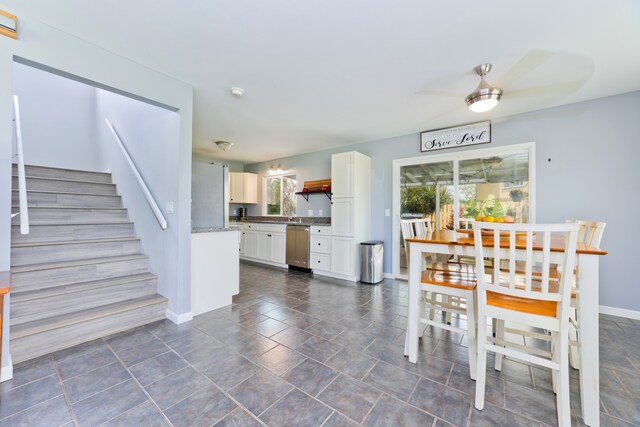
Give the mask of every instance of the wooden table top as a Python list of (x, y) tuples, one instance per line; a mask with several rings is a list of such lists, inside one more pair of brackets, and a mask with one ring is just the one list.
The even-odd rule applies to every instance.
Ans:
[(0, 272), (0, 295), (4, 295), (10, 291), (10, 282), (11, 276), (9, 271), (2, 271), (4, 272)]
[[(472, 235), (465, 234), (450, 230), (439, 230), (423, 236), (418, 236), (413, 238), (405, 239), (409, 242), (442, 244), (451, 245), (474, 246), (474, 239)], [(582, 243), (578, 243), (577, 248), (577, 254), (607, 255), (607, 252), (599, 248)], [(559, 235), (552, 235), (551, 242), (551, 251), (556, 252), (564, 252), (564, 247), (563, 238)], [(533, 250), (542, 250), (541, 235), (534, 236)], [(518, 238), (515, 245), (519, 249), (526, 249), (526, 238)], [(500, 248), (509, 248), (509, 238), (502, 238)], [(487, 246), (493, 246), (493, 237), (483, 239), (483, 244)]]

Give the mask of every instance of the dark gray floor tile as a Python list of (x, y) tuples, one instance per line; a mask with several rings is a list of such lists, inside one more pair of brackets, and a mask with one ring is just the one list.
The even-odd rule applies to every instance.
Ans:
[(435, 349), (432, 354), (437, 357), (441, 359), (448, 360), (457, 364), (463, 365), (469, 367), (469, 356), (467, 348), (448, 341), (440, 341)]
[(9, 417), (0, 419), (0, 424), (4, 427), (39, 427), (60, 426), (72, 420), (64, 396), (59, 396), (43, 402), (26, 410)]
[(434, 420), (434, 417), (411, 406), (386, 395), (382, 395), (372, 410), (366, 418), (363, 425), (369, 427), (398, 426), (431, 426)]
[[(475, 393), (476, 381), (471, 379), (469, 375), (469, 368), (458, 365), (454, 365), (449, 381), (448, 385), (471, 396), (473, 398), (475, 398)], [(504, 393), (505, 385), (503, 380), (497, 377), (487, 375), (485, 383), (485, 402), (500, 406), (504, 406)]]
[(376, 402), (381, 393), (371, 387), (343, 375), (340, 375), (323, 391), (317, 396), (320, 400), (359, 423), (363, 420), (366, 415)]
[(158, 356), (146, 360), (129, 368), (131, 372), (143, 386), (150, 384), (175, 372), (187, 366), (184, 360), (171, 351), (169, 351)]
[(212, 348), (203, 347), (181, 356), (200, 371), (205, 371), (218, 363), (225, 358), (230, 356), (236, 353), (226, 348)]
[(174, 426), (178, 427), (205, 426), (209, 426), (219, 421), (238, 406), (214, 385), (211, 385), (206, 388), (198, 392), (179, 402), (165, 411), (166, 415)]
[(23, 385), (35, 380), (51, 375), (55, 373), (55, 369), (50, 355), (47, 355), (28, 362), (32, 363), (23, 363), (18, 366), (14, 366), (12, 380), (3, 382), (0, 386), (0, 392)]
[(395, 312), (380, 311), (375, 309), (370, 311), (365, 315), (364, 314), (363, 319), (387, 325), (391, 324), (398, 316)]
[(235, 342), (232, 346), (229, 346), (247, 358), (256, 358), (262, 354), (270, 350), (278, 345), (275, 341), (260, 335), (254, 334), (254, 335), (244, 340)]
[(283, 320), (283, 322), (291, 326), (296, 327), (300, 329), (305, 329), (312, 325), (318, 323), (321, 319), (304, 313), (294, 312), (295, 314), (290, 315), (287, 319)]
[(309, 394), (315, 396), (327, 386), (339, 373), (311, 359), (307, 359), (282, 376), (282, 378)]
[(132, 426), (141, 427), (153, 427), (170, 426), (170, 425), (157, 409), (149, 400), (133, 408), (104, 424), (106, 427), (128, 427)]
[(278, 345), (272, 349), (252, 360), (256, 362), (275, 374), (279, 376), (283, 374), (307, 358), (303, 356), (303, 355), (282, 345)]
[(487, 427), (502, 426), (525, 427), (535, 427), (540, 426), (540, 423), (531, 419), (525, 417), (491, 404), (485, 403), (483, 410), (479, 411), (473, 407), (471, 411), (470, 426)]
[(345, 347), (347, 347), (357, 351), (363, 351), (367, 347), (373, 342), (375, 338), (357, 330), (348, 329), (343, 332), (334, 338), (332, 341)]
[(256, 332), (266, 337), (270, 337), (290, 327), (291, 326), (279, 321), (269, 318), (265, 320), (256, 324), (255, 327)]
[(145, 387), (150, 396), (163, 411), (167, 408), (182, 400), (188, 396), (212, 384), (207, 378), (190, 367), (187, 367), (172, 374)]
[(222, 420), (215, 424), (216, 427), (259, 427), (263, 425), (255, 418), (247, 412), (240, 408), (237, 408), (225, 417)]
[(54, 360), (59, 363), (60, 362), (85, 355), (93, 352), (107, 346), (107, 345), (103, 339), (97, 339), (76, 346), (58, 351), (52, 354)]
[(10, 416), (31, 407), (62, 394), (62, 389), (56, 375), (51, 375), (18, 387), (3, 391), (0, 395), (0, 419)]
[(346, 329), (344, 327), (334, 323), (328, 322), (323, 320), (305, 329), (308, 332), (327, 340), (331, 340)]
[(350, 317), (345, 317), (340, 319), (337, 323), (348, 328), (348, 330), (364, 331), (366, 329), (373, 323), (373, 321), (359, 317), (354, 317), (348, 316)]
[(390, 341), (395, 341), (405, 330), (391, 326), (375, 322), (363, 331), (365, 333), (372, 336)]
[(139, 405), (147, 400), (146, 396), (133, 379), (132, 379), (71, 405), (76, 418), (80, 426), (89, 426), (98, 425), (114, 418)]
[(362, 379), (376, 363), (376, 359), (366, 354), (348, 348), (344, 348), (325, 363), (327, 365), (339, 371), (357, 379)]
[(139, 363), (143, 361), (171, 350), (161, 341), (154, 338), (154, 339), (141, 344), (119, 352), (117, 354), (124, 364), (128, 367)]
[(259, 301), (259, 302), (255, 304), (250, 306), (250, 309), (261, 314), (264, 314), (279, 307), (278, 305), (265, 301)]
[(427, 412), (454, 424), (462, 426), (466, 424), (471, 404), (471, 400), (469, 396), (454, 389), (424, 378), (419, 381), (419, 382), (409, 401), (413, 405)]
[(323, 425), (323, 427), (354, 427), (358, 425), (357, 423), (341, 414), (335, 411)]
[[(418, 353), (418, 359), (416, 364), (412, 364), (406, 359), (393, 364), (397, 366), (415, 373), (425, 378), (444, 384), (448, 379), (453, 366), (458, 366), (460, 365), (455, 365), (449, 361), (424, 353)], [(469, 368), (465, 367), (460, 367), (466, 370), (468, 377)]]
[(297, 389), (294, 389), (279, 400), (270, 408), (259, 417), (269, 426), (288, 426), (295, 425), (310, 426), (319, 425), (331, 415), (333, 410)]
[(535, 390), (507, 381), (506, 380), (505, 407), (510, 410), (550, 425), (557, 425), (556, 397), (553, 393), (546, 390)]
[(299, 352), (320, 362), (324, 363), (335, 354), (342, 349), (342, 346), (332, 342), (323, 339), (319, 337), (312, 337), (296, 349)]
[(246, 327), (251, 326), (268, 319), (269, 317), (263, 314), (257, 313), (259, 312), (250, 311), (242, 314), (240, 314), (236, 317), (232, 318), (232, 320), (241, 325)]
[(227, 390), (233, 387), (251, 376), (261, 369), (258, 366), (242, 356), (236, 353), (232, 353), (221, 359), (216, 363), (208, 366), (210, 367), (202, 372), (220, 387)]
[(168, 346), (180, 355), (184, 355), (197, 349), (205, 347), (210, 349), (215, 348), (221, 348), (225, 345), (214, 338), (196, 329), (193, 329), (185, 334), (170, 341), (165, 341)]
[(94, 352), (83, 356), (62, 362), (56, 363), (62, 380), (65, 380), (78, 375), (86, 373), (103, 366), (117, 362), (117, 359), (109, 347), (104, 347)]
[(636, 424), (640, 424), (640, 399), (636, 397), (631, 398), (610, 393), (605, 393), (600, 396), (609, 414), (620, 419)]
[(261, 370), (233, 388), (229, 390), (229, 394), (254, 414), (258, 416), (275, 402), (291, 390), (293, 388), (284, 381), (270, 374), (265, 371)]
[(532, 372), (532, 367), (529, 365), (505, 358), (503, 360), (501, 371), (496, 371), (493, 363), (487, 363), (487, 375), (495, 376), (510, 382), (532, 388), (534, 387)]
[(408, 400), (419, 378), (418, 376), (409, 372), (383, 362), (378, 362), (364, 378), (363, 382), (367, 383), (383, 391), (404, 401)]
[(301, 345), (310, 338), (314, 336), (313, 335), (298, 328), (292, 326), (270, 337), (274, 341), (293, 349)]
[(123, 382), (131, 378), (126, 369), (118, 362), (95, 369), (95, 370), (73, 377), (63, 382), (71, 403), (78, 402), (115, 385)]
[(110, 347), (117, 353), (124, 350), (137, 346), (145, 342), (156, 339), (154, 335), (149, 332), (145, 327), (140, 327), (115, 334), (105, 338), (105, 340)]
[(166, 342), (174, 340), (185, 335), (188, 335), (196, 330), (193, 321), (185, 322), (186, 323), (176, 324), (168, 319), (164, 319), (153, 323), (145, 325), (146, 329), (158, 338)]

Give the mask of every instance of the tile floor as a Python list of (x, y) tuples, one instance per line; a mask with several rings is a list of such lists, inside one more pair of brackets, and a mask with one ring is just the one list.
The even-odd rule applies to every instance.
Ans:
[[(425, 330), (417, 366), (406, 362), (402, 347), (407, 307), (407, 283), (386, 280), (377, 286), (361, 285), (242, 263), (240, 294), (231, 306), (197, 317), (194, 321), (177, 326), (166, 320), (65, 350), (16, 366), (14, 380), (0, 384), (0, 426), (110, 425), (115, 426), (260, 426), (358, 426), (535, 426), (556, 424), (555, 400), (548, 371), (507, 360), (499, 373), (488, 367), (486, 408), (480, 412), (473, 408), (474, 381), (469, 380), (465, 336), (431, 329)], [(640, 425), (640, 322), (601, 315), (601, 422), (602, 426)], [(577, 372), (572, 372), (574, 424), (580, 426)]]

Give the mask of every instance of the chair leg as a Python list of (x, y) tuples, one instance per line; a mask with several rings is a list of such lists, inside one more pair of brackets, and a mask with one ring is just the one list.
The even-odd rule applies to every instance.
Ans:
[(485, 316), (479, 314), (477, 322), (478, 327), (477, 340), (477, 354), (476, 379), (475, 402), (476, 409), (481, 410), (484, 408), (485, 394), (486, 368), (486, 350), (485, 346), (486, 342), (486, 333), (487, 326), (486, 324), (487, 320)]
[[(504, 340), (504, 320), (498, 320), (494, 319), (496, 326), (496, 338), (499, 339)], [(495, 353), (495, 363), (494, 367), (496, 371), (501, 371), (504, 355), (500, 353)]]
[(468, 348), (470, 371), (470, 379), (475, 380), (477, 376), (477, 330), (476, 321), (477, 317), (476, 308), (476, 293), (472, 291), (466, 293), (466, 308), (467, 322), (468, 344)]
[[(572, 341), (578, 342), (577, 346), (570, 345), (569, 354), (570, 366), (577, 370), (581, 369), (580, 368), (580, 354), (579, 333), (578, 329), (570, 321), (569, 326), (569, 339)], [(578, 310), (574, 309), (573, 315), (573, 319), (577, 322), (579, 322), (578, 314)]]
[[(451, 324), (452, 315), (451, 310), (447, 310), (446, 313), (446, 322), (448, 325), (452, 325)], [(448, 305), (452, 305), (453, 304), (452, 297), (450, 296), (447, 296), (443, 297), (444, 302)]]
[(437, 301), (437, 294), (434, 292), (430, 292), (430, 303), (432, 308), (429, 309), (429, 318), (430, 320), (434, 320), (435, 314), (435, 308)]
[(568, 361), (568, 334), (566, 329), (556, 334), (556, 351), (554, 354), (554, 358), (559, 365), (560, 369), (556, 372), (557, 404), (558, 421), (559, 427), (571, 426), (570, 403), (569, 366)]

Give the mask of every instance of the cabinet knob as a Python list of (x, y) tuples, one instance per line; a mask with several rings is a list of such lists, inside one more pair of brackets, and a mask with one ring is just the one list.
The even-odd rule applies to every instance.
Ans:
[(316, 244), (319, 246), (321, 246), (321, 243)]

